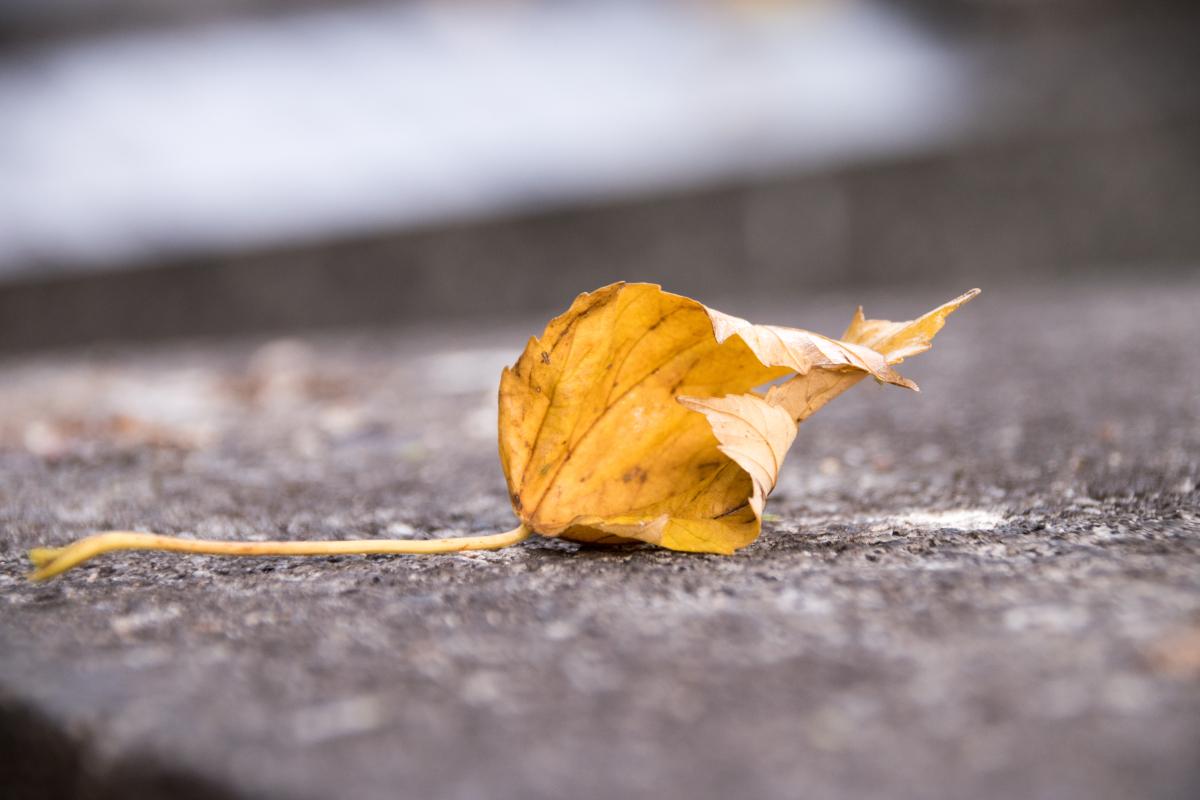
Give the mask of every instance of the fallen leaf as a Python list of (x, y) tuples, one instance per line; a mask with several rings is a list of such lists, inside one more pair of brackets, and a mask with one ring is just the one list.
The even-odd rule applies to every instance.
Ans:
[[(543, 535), (588, 542), (642, 541), (677, 550), (728, 554), (751, 543), (759, 534), (764, 506), (801, 421), (864, 377), (916, 390), (916, 385), (896, 372), (894, 365), (927, 349), (948, 315), (979, 293), (975, 289), (913, 321), (866, 320), (860, 308), (840, 341), (795, 328), (751, 324), (650, 284), (619, 283), (579, 296), (567, 312), (551, 321), (540, 338), (532, 338), (516, 364), (501, 374), (499, 426), (500, 454), (515, 512), (526, 528)], [(763, 393), (755, 388), (789, 375), (793, 377)]]
[[(519, 526), (504, 533), (445, 539), (356, 539), (325, 541), (227, 541), (177, 538), (139, 531), (102, 531), (62, 547), (36, 547), (28, 553), (36, 568), (30, 579), (47, 580), (107, 552), (131, 550), (238, 556), (369, 554), (425, 554), (498, 549), (520, 542), (533, 532), (587, 542), (644, 541), (676, 550), (727, 554), (752, 542), (759, 534), (765, 505), (800, 422), (864, 377), (913, 389), (917, 386), (894, 371), (894, 365), (927, 349), (948, 315), (979, 293), (975, 289), (911, 322), (867, 321), (860, 308), (840, 341), (799, 329), (751, 324), (650, 284), (618, 283), (578, 297), (567, 313), (551, 321), (541, 337), (532, 339), (515, 365), (502, 371), (499, 424), (500, 454)], [(790, 375), (789, 379), (763, 393), (754, 389)]]

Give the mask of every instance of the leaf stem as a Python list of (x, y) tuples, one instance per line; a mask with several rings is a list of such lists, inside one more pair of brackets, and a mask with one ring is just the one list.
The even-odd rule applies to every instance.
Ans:
[(245, 556), (305, 556), (395, 554), (434, 554), (478, 550), (495, 550), (515, 544), (529, 537), (532, 532), (522, 524), (510, 531), (487, 535), (425, 540), (385, 539), (367, 539), (320, 541), (274, 541), (250, 542), (176, 538), (152, 533), (125, 531), (108, 531), (91, 535), (60, 548), (33, 548), (28, 555), (37, 569), (27, 576), (31, 581), (42, 581), (52, 578), (104, 553), (123, 550), (174, 552), (210, 555)]

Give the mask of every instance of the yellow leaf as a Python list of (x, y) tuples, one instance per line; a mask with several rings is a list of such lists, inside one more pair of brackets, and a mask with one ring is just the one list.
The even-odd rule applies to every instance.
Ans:
[[(911, 322), (866, 321), (860, 308), (841, 341), (794, 328), (751, 324), (650, 284), (619, 283), (580, 296), (566, 313), (551, 321), (540, 338), (532, 338), (516, 364), (503, 372), (500, 391), (500, 454), (514, 508), (524, 527), (544, 535), (593, 542), (643, 541), (678, 550), (729, 553), (752, 542), (759, 533), (764, 506), (801, 421), (868, 374), (882, 382), (915, 389), (916, 385), (896, 373), (893, 364), (927, 349), (948, 315), (979, 293), (976, 289)], [(754, 388), (788, 375), (794, 377), (762, 394)]]
[[(580, 296), (566, 313), (550, 322), (542, 336), (531, 340), (515, 365), (501, 374), (499, 451), (519, 525), (510, 531), (488, 535), (426, 540), (364, 538), (326, 541), (231, 541), (175, 538), (142, 531), (102, 531), (62, 547), (41, 547), (30, 550), (34, 580), (50, 579), (105, 553), (132, 550), (232, 556), (286, 556), (352, 554), (424, 554), (497, 549), (519, 543), (533, 532), (588, 542), (644, 541), (677, 550), (728, 554), (757, 538), (766, 502), (800, 423), (835, 396), (866, 377), (916, 390), (892, 366), (927, 349), (949, 314), (979, 293), (976, 289), (908, 323), (865, 319), (860, 307), (841, 341), (792, 328), (750, 324), (649, 284), (616, 284)], [(761, 393), (754, 388), (790, 375), (790, 379)]]

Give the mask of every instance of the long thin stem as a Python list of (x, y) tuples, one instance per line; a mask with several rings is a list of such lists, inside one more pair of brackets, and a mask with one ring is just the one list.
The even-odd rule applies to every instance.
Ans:
[(479, 550), (495, 550), (515, 544), (529, 537), (531, 533), (523, 524), (509, 531), (490, 535), (424, 540), (370, 539), (319, 541), (280, 541), (246, 542), (178, 538), (143, 532), (111, 531), (94, 534), (59, 548), (35, 548), (29, 552), (29, 557), (37, 569), (28, 576), (32, 581), (43, 581), (63, 573), (95, 557), (108, 552), (127, 550), (177, 552), (195, 554), (239, 556), (306, 556), (388, 554), (432, 554)]

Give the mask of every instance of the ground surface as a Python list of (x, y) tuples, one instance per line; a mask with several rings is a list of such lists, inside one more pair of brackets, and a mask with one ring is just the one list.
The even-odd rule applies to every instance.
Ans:
[[(247, 341), (48, 355), (0, 364), (0, 749), (9, 753), (0, 777), (4, 797), (477, 797), (1186, 798), (1200, 793), (1200, 283), (989, 292), (953, 319), (933, 350), (907, 366), (922, 394), (862, 385), (804, 425), (768, 510), (773, 515), (758, 543), (731, 558), (679, 555), (647, 548), (600, 550), (537, 539), (500, 553), (393, 559), (247, 560), (115, 554), (47, 585), (25, 583), (25, 548), (116, 526), (229, 538), (447, 535), (508, 529), (512, 520), (495, 452), (494, 390), (499, 368), (545, 320), (486, 328), (387, 332), (299, 341)], [(851, 297), (817, 296), (769, 307), (733, 303), (722, 310), (837, 334), (852, 310)], [(865, 294), (869, 313), (897, 318), (916, 314), (966, 288), (955, 285), (917, 294)]]

